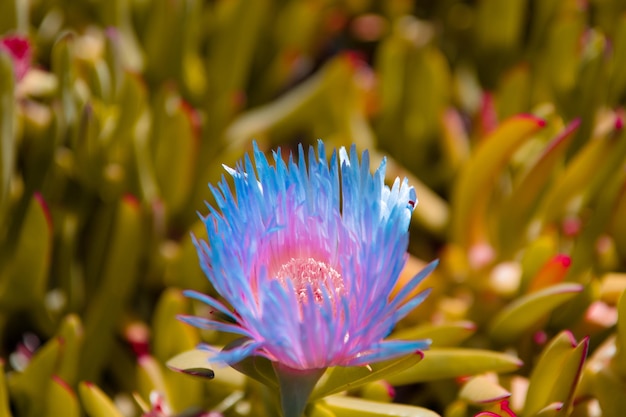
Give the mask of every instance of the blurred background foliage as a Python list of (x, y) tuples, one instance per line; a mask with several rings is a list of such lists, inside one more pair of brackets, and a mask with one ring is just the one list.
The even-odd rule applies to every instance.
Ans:
[(626, 161), (623, 105), (626, 98), (626, 2), (615, 0), (1, 0), (0, 35), (26, 37), (30, 44), (30, 70), (16, 79), (17, 60), (8, 48), (0, 48), (0, 353), (0, 416), (274, 416), (277, 412), (267, 387), (228, 368), (217, 368), (214, 381), (176, 373), (164, 366), (170, 358), (203, 342), (227, 344), (225, 335), (195, 330), (175, 320), (178, 313), (206, 314), (205, 308), (182, 297), (180, 289), (212, 290), (200, 270), (189, 235), (204, 233), (196, 215), (211, 198), (206, 184), (220, 180), (223, 164), (234, 165), (255, 138), (263, 149), (288, 148), (322, 138), (332, 147), (354, 143), (376, 163), (388, 157), (388, 177), (408, 176), (419, 198), (411, 230), (411, 255), (399, 285), (436, 256), (442, 262), (427, 284), (433, 294), (391, 336), (401, 338), (431, 338), (434, 346), (420, 363), (397, 362), (368, 376), (345, 376), (345, 385), (316, 387), (307, 416), (397, 415), (492, 416), (622, 416), (626, 403)]

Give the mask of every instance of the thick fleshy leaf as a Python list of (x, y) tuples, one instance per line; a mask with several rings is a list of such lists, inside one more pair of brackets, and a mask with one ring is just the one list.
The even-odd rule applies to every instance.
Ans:
[(58, 337), (63, 341), (64, 353), (59, 363), (56, 374), (59, 378), (70, 386), (75, 386), (78, 375), (78, 359), (80, 354), (83, 341), (83, 328), (79, 316), (71, 314), (64, 318), (57, 333)]
[(47, 287), (48, 271), (52, 247), (52, 227), (50, 215), (43, 199), (39, 194), (35, 194), (28, 205), (26, 214), (16, 242), (3, 255), (11, 255), (5, 264), (0, 266), (0, 302), (4, 308), (10, 310), (30, 307), (33, 314), (39, 314), (44, 319), (46, 314), (43, 310), (43, 300)]
[(418, 364), (386, 378), (393, 385), (401, 385), (474, 375), (487, 372), (503, 373), (515, 371), (523, 365), (520, 359), (506, 354), (487, 350), (458, 348), (434, 348), (426, 352), (424, 359)]
[(438, 414), (428, 409), (420, 407), (397, 404), (382, 403), (350, 397), (340, 396), (332, 396), (320, 401), (327, 408), (337, 417), (354, 417), (352, 416), (369, 417), (399, 416), (410, 417), (438, 417)]
[(15, 118), (15, 103), (14, 98), (15, 78), (13, 72), (13, 66), (10, 58), (7, 53), (0, 51), (0, 227), (5, 227), (5, 216), (9, 207), (9, 195), (15, 162), (15, 153), (16, 141), (14, 140)]
[(189, 304), (189, 300), (183, 296), (181, 291), (177, 289), (171, 288), (164, 291), (161, 296), (155, 310), (152, 323), (152, 328), (154, 329), (153, 340), (153, 351), (154, 355), (159, 361), (164, 362), (173, 356), (180, 352), (190, 350), (199, 344), (199, 335), (197, 330), (176, 319), (177, 316), (188, 312)]
[(158, 392), (163, 399), (164, 403), (170, 405), (171, 401), (169, 388), (166, 383), (161, 365), (155, 358), (149, 355), (143, 355), (138, 359), (137, 378), (138, 395), (145, 401), (149, 401), (152, 392)]
[(609, 100), (612, 106), (615, 102), (615, 106), (626, 91), (626, 74), (619, 69), (624, 67), (626, 64), (626, 15), (622, 15), (618, 18), (617, 27), (613, 38), (612, 59), (609, 68), (609, 86), (607, 90), (609, 95)]
[(621, 377), (626, 379), (626, 291), (624, 291), (621, 296), (618, 303), (618, 320), (617, 324), (616, 349), (614, 360), (612, 362), (615, 368), (617, 374), (621, 375)]
[(410, 340), (427, 339), (431, 340), (431, 346), (436, 347), (455, 347), (475, 333), (477, 326), (473, 322), (465, 321), (457, 322), (438, 324), (426, 324), (414, 327), (406, 328), (393, 333), (391, 336), (393, 338)]
[(80, 409), (79, 402), (76, 395), (67, 383), (58, 377), (54, 377), (48, 386), (47, 395), (47, 402), (44, 417), (56, 417), (60, 416), (73, 417), (80, 417)]
[(506, 119), (514, 115), (528, 111), (530, 105), (531, 83), (531, 71), (527, 62), (522, 62), (511, 69), (506, 71), (503, 76), (496, 94), (496, 107), (499, 118)]
[(459, 393), (459, 398), (467, 401), (472, 404), (479, 405), (489, 403), (494, 403), (510, 397), (511, 393), (491, 379), (484, 376), (478, 375), (466, 382)]
[(484, 140), (461, 171), (454, 187), (451, 224), (451, 241), (466, 247), (485, 238), (485, 223), (488, 198), (495, 182), (504, 167), (515, 150), (535, 133), (545, 126), (545, 121), (535, 117), (522, 115), (513, 117), (504, 122)]
[(558, 253), (558, 241), (559, 237), (556, 231), (551, 231), (540, 236), (528, 243), (523, 252), (521, 261), (522, 271), (522, 275), (520, 285), (520, 292), (525, 292), (529, 285), (531, 280), (535, 277), (546, 263)]
[(611, 217), (611, 223), (609, 224), (608, 231), (615, 242), (616, 249), (622, 258), (622, 259), (626, 259), (626, 216), (621, 215), (626, 211), (626, 189), (623, 189), (617, 199), (613, 213)]
[(511, 343), (542, 320), (552, 311), (582, 291), (583, 286), (579, 284), (567, 283), (555, 285), (550, 287), (527, 295), (519, 298), (514, 301), (498, 313), (491, 323), (489, 329), (489, 334), (492, 339), (498, 343), (502, 344)]
[(409, 355), (396, 359), (374, 363), (368, 366), (352, 367), (340, 367), (330, 368), (318, 383), (311, 395), (311, 400), (317, 399), (361, 386), (367, 383), (381, 379), (387, 379), (391, 376), (409, 367), (415, 366), (423, 357), (422, 352)]
[(610, 172), (614, 172), (614, 165), (608, 162), (620, 160), (620, 156), (626, 147), (622, 138), (622, 122), (617, 117), (613, 131), (606, 135), (594, 138), (587, 143), (576, 155), (567, 166), (564, 173), (558, 177), (554, 184), (550, 186), (539, 210), (539, 215), (544, 224), (549, 224), (560, 218), (567, 210), (568, 204), (572, 203), (572, 199), (585, 193), (591, 185), (602, 186), (598, 181), (606, 181)]
[(116, 408), (110, 398), (96, 386), (89, 382), (81, 382), (78, 388), (79, 396), (83, 405), (84, 409), (89, 417), (123, 417), (122, 413)]
[(561, 404), (561, 408), (567, 409), (572, 404), (574, 393), (578, 384), (589, 347), (589, 338), (586, 337), (575, 347), (565, 359), (562, 367), (548, 398), (548, 403), (546, 407), (556, 403)]
[(195, 164), (197, 159), (198, 137), (198, 132), (194, 125), (194, 118), (199, 117), (189, 105), (183, 101), (176, 91), (167, 88), (158, 97), (155, 112), (151, 143), (154, 153), (154, 161), (155, 175), (160, 189), (161, 195), (171, 213), (176, 215), (186, 203), (194, 181)]
[(79, 360), (79, 372), (83, 380), (91, 380), (96, 378), (106, 362), (111, 349), (115, 342), (120, 319), (132, 294), (139, 276), (138, 266), (143, 247), (143, 224), (139, 202), (129, 195), (121, 200), (113, 213), (113, 221), (109, 224), (104, 224), (99, 226), (108, 226), (109, 235), (104, 240), (102, 252), (95, 255), (104, 257), (103, 269), (93, 272), (98, 279), (97, 290), (93, 288), (94, 294), (84, 316), (85, 335), (83, 345), (83, 353)]
[(480, 58), (478, 62), (484, 80), (489, 84), (494, 84), (500, 73), (504, 69), (504, 65), (510, 58), (509, 56), (521, 46), (528, 0), (516, 0), (504, 3), (497, 0), (486, 0), (479, 2), (476, 11), (476, 29), (475, 33), (477, 49)]
[[(580, 127), (567, 151), (568, 158), (576, 154), (587, 142), (592, 135), (595, 127), (595, 118), (585, 116), (597, 114), (607, 93), (606, 62), (606, 53), (612, 52), (611, 43), (606, 34), (596, 30), (588, 30), (584, 22), (583, 32), (577, 42), (576, 51), (579, 56), (577, 80), (574, 89), (562, 98), (561, 105), (564, 114), (569, 118), (582, 116)], [(600, 169), (605, 169), (606, 165), (600, 165)], [(582, 22), (587, 18), (582, 14)]]
[(118, 3), (106, 2), (98, 4), (99, 8), (98, 12), (103, 24), (111, 30), (115, 30), (116, 34), (119, 39), (120, 59), (125, 67), (133, 71), (141, 71), (144, 66), (144, 57), (132, 23), (132, 18), (131, 14), (133, 10), (131, 4), (123, 2)]
[(604, 275), (600, 278), (601, 285), (599, 298), (604, 302), (611, 305), (618, 305), (620, 298), (626, 289), (626, 273), (611, 272)]
[(514, 248), (520, 237), (524, 236), (524, 227), (528, 225), (533, 211), (536, 207), (542, 192), (546, 189), (550, 175), (556, 165), (561, 159), (580, 123), (578, 118), (565, 127), (546, 147), (535, 163), (529, 169), (512, 191), (510, 196), (503, 204), (501, 209), (500, 232), (499, 240), (506, 250)]
[[(190, 378), (189, 375), (198, 376), (202, 376), (206, 368), (194, 368), (197, 373), (190, 373), (169, 367), (169, 369), (164, 369), (160, 361), (159, 366), (162, 372), (168, 391), (170, 408), (177, 412), (182, 412), (203, 403), (206, 394), (204, 381), (210, 379), (207, 371), (206, 378)], [(243, 387), (245, 378), (239, 373), (230, 367), (218, 368), (215, 377), (220, 388), (226, 388), (230, 390), (237, 390)]]
[(535, 417), (550, 417), (557, 416), (562, 414), (561, 412), (564, 408), (564, 404), (560, 402), (555, 402), (548, 405), (542, 409), (538, 411), (535, 415)]
[(563, 281), (568, 271), (571, 264), (571, 259), (568, 255), (559, 254), (548, 260), (531, 280), (527, 289), (527, 292), (531, 293), (560, 283)]
[(214, 379), (220, 383), (234, 389), (243, 389), (245, 382), (245, 376), (240, 372), (230, 367), (214, 367), (211, 362), (211, 358), (215, 355), (212, 352), (201, 349), (195, 349), (181, 353), (167, 361), (166, 365), (172, 370), (186, 374), (206, 379)]
[(594, 254), (598, 253), (597, 246), (598, 240), (606, 231), (613, 216), (617, 215), (616, 211), (622, 194), (626, 193), (626, 172), (623, 168), (623, 161), (626, 157), (626, 132), (619, 137), (620, 144), (614, 149), (614, 153), (605, 159), (594, 174), (596, 178), (586, 191), (586, 197), (589, 201), (589, 205), (593, 205), (593, 210), (585, 221), (584, 227), (577, 238), (572, 253), (573, 264), (569, 276), (575, 276), (587, 270), (594, 261)]
[(19, 415), (30, 416), (38, 416), (43, 415), (46, 403), (44, 399), (47, 398), (47, 389), (53, 375), (56, 371), (59, 360), (63, 352), (63, 343), (59, 338), (53, 338), (37, 351), (24, 371), (19, 374), (14, 374), (8, 382), (9, 393)]
[(10, 409), (9, 398), (4, 368), (4, 360), (0, 358), (0, 417), (12, 417)]
[(79, 119), (79, 101), (74, 89), (77, 77), (76, 70), (76, 65), (74, 65), (76, 36), (74, 32), (66, 31), (57, 38), (52, 48), (51, 55), (51, 67), (52, 71), (56, 76), (59, 82), (58, 95), (61, 102), (61, 119), (69, 126), (73, 126), (73, 130), (77, 130)]
[(571, 400), (582, 369), (582, 365), (586, 356), (588, 345), (588, 338), (577, 344), (570, 332), (565, 331), (560, 333), (549, 343), (542, 353), (530, 376), (523, 416), (528, 417), (533, 415), (554, 402), (560, 402), (567, 405)]
[(594, 376), (592, 380), (593, 394), (598, 401), (602, 410), (602, 415), (609, 416), (621, 416), (626, 406), (626, 399), (624, 395), (626, 388), (626, 383), (614, 372), (609, 369), (600, 369)]
[(161, 248), (162, 255), (167, 263), (164, 275), (164, 282), (166, 285), (193, 290), (207, 294), (210, 290), (210, 284), (197, 262), (198, 256), (191, 236), (195, 236), (199, 239), (207, 240), (206, 229), (202, 221), (197, 220), (190, 229), (179, 242), (165, 242)]
[(195, 349), (181, 353), (167, 361), (166, 365), (172, 370), (194, 376), (211, 379), (215, 378), (215, 373), (212, 368), (210, 361), (214, 354), (207, 350)]
[(526, 1), (520, 0), (506, 4), (506, 6), (497, 0), (488, 0), (480, 3), (477, 9), (477, 31), (476, 35), (479, 46), (481, 52), (486, 53), (495, 51), (502, 52), (517, 48), (521, 39), (525, 17)]

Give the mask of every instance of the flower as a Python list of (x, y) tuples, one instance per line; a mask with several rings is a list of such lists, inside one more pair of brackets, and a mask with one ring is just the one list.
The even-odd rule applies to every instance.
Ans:
[(317, 155), (312, 147), (306, 155), (301, 145), (295, 162), (293, 154), (285, 163), (279, 148), (273, 155), (273, 166), (254, 143), (254, 163), (248, 155), (233, 169), (225, 166), (234, 183), (234, 194), (224, 177), (217, 187), (210, 186), (217, 204), (204, 219), (209, 241), (194, 239), (202, 269), (217, 292), (234, 310), (215, 298), (187, 290), (188, 296), (204, 302), (219, 314), (209, 318), (185, 316), (180, 319), (198, 327), (230, 332), (243, 336), (244, 342), (216, 354), (216, 359), (232, 365), (251, 355), (262, 356), (281, 366), (298, 371), (326, 368), (330, 366), (358, 366), (402, 356), (427, 348), (430, 341), (385, 340), (397, 322), (418, 305), (426, 295), (409, 296), (422, 279), (435, 268), (436, 262), (432, 263), (416, 276), (392, 299), (391, 294), (407, 258), (408, 228), (416, 197), (407, 180), (396, 179), (391, 189), (384, 184), (385, 162), (371, 175), (368, 152), (363, 153), (361, 164), (354, 146), (347, 152), (345, 148), (333, 152), (328, 163), (323, 144), (320, 140)]
[(19, 36), (7, 36), (0, 38), (0, 50), (8, 54), (11, 58), (13, 62), (15, 75), (18, 82), (21, 80), (29, 70), (32, 52), (30, 43), (27, 38)]

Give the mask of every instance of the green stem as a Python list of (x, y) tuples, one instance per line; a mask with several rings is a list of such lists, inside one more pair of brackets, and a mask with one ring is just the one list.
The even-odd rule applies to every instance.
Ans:
[(274, 369), (278, 377), (280, 388), (281, 407), (283, 413), (283, 417), (302, 417), (305, 408), (308, 402), (309, 397), (318, 380), (322, 376), (326, 369), (320, 369), (298, 370), (287, 367), (278, 363), (274, 363)]

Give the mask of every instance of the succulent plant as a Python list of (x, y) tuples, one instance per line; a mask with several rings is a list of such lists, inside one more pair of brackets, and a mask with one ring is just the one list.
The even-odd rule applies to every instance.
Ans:
[[(621, 416), (626, 405), (626, 204), (626, 71), (626, 4), (618, 0), (445, 0), (434, 2), (423, 0), (150, 0), (4, 0), (0, 13), (0, 417), (277, 416), (282, 414), (275, 368), (267, 358), (250, 355), (229, 366), (217, 363), (215, 352), (197, 348), (202, 344), (231, 348), (238, 343), (229, 333), (192, 327), (177, 318), (183, 316), (209, 317), (211, 308), (183, 295), (186, 289), (219, 301), (221, 292), (203, 275), (193, 239), (208, 240), (204, 223), (196, 214), (221, 203), (206, 184), (219, 184), (226, 166), (232, 167), (257, 144), (259, 154), (282, 148), (284, 155), (322, 139), (328, 149), (354, 146), (355, 154), (367, 151), (373, 168), (386, 159), (386, 183), (406, 177), (418, 200), (411, 217), (408, 258), (390, 297), (413, 296), (430, 287), (430, 296), (395, 325), (387, 340), (431, 340), (429, 350), (366, 364), (334, 363), (311, 386), (302, 406), (307, 417), (376, 416)], [(417, 287), (413, 278), (435, 258), (440, 265)]]

